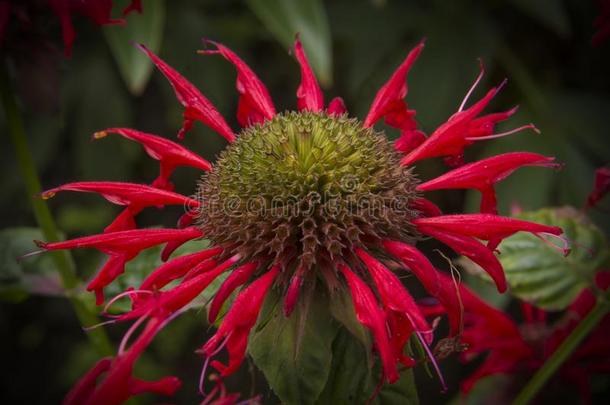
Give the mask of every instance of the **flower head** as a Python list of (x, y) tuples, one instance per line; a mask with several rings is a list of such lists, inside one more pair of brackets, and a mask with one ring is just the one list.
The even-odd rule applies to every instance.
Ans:
[[(140, 337), (145, 340), (182, 311), (221, 274), (229, 273), (210, 303), (209, 320), (215, 322), (229, 296), (237, 292), (215, 335), (200, 348), (205, 364), (214, 367), (223, 378), (237, 370), (246, 355), (248, 336), (257, 322), (264, 300), (272, 288), (283, 293), (283, 316), (292, 316), (306, 288), (319, 284), (331, 298), (337, 290), (350, 294), (357, 320), (371, 333), (382, 367), (381, 382), (393, 383), (399, 378), (399, 363), (408, 368), (416, 364), (406, 351), (406, 344), (414, 333), (425, 347), (432, 342), (432, 330), (416, 302), (395, 273), (412, 273), (449, 314), (450, 336), (454, 338), (463, 330), (464, 314), (457, 284), (435, 267), (415, 245), (423, 236), (432, 236), (482, 265), (496, 281), (499, 290), (505, 290), (504, 272), (493, 251), (500, 241), (516, 232), (561, 235), (561, 229), (495, 215), (494, 184), (522, 166), (553, 166), (552, 158), (524, 152), (503, 155), (468, 165), (420, 185), (413, 164), (421, 159), (440, 156), (461, 162), (464, 148), (474, 141), (504, 135), (492, 133), (496, 123), (508, 119), (516, 110), (479, 116), (500, 88), (495, 88), (467, 110), (464, 106), (428, 137), (416, 128), (415, 111), (406, 107), (406, 76), (424, 47), (423, 42), (416, 46), (377, 94), (363, 123), (348, 117), (344, 101), (337, 97), (325, 106), (323, 94), (298, 38), (293, 51), (301, 71), (301, 82), (296, 91), (298, 111), (277, 113), (267, 89), (245, 62), (223, 44), (207, 41), (214, 48), (199, 52), (204, 55), (219, 54), (235, 68), (238, 97), (237, 119), (243, 128), (235, 133), (210, 101), (184, 77), (144, 46), (139, 46), (167, 78), (184, 110), (184, 124), (177, 134), (180, 139), (196, 120), (212, 128), (230, 143), (213, 165), (171, 140), (125, 128), (114, 128), (96, 133), (95, 139), (114, 133), (141, 144), (150, 157), (159, 161), (160, 173), (150, 186), (125, 183), (86, 182), (63, 185), (43, 194), (46, 198), (61, 190), (97, 192), (113, 203), (125, 206), (125, 212), (102, 234), (62, 242), (38, 244), (43, 250), (93, 248), (107, 254), (110, 259), (88, 286), (103, 302), (103, 289), (124, 271), (124, 264), (148, 247), (166, 243), (162, 259), (167, 260), (175, 248), (186, 241), (203, 237), (211, 242), (206, 250), (170, 260), (151, 272), (138, 288), (129, 289), (107, 303), (128, 295), (134, 304), (130, 312), (117, 316), (115, 321), (135, 320), (135, 325), (147, 321), (150, 326)], [(128, 377), (135, 354), (125, 361), (127, 351), (110, 362), (100, 362), (82, 382), (84, 398), (122, 398), (135, 392)], [(440, 188), (475, 188), (483, 194), (482, 214), (443, 215), (439, 208), (421, 196), (421, 192)], [(179, 221), (179, 229), (135, 229), (134, 217), (146, 207), (185, 203), (191, 208)], [(203, 170), (195, 201), (174, 192), (170, 178), (175, 167), (186, 165)], [(402, 132), (399, 141), (393, 145), (372, 126), (381, 119)], [(213, 358), (225, 347), (230, 355), (226, 365)], [(104, 372), (106, 376), (93, 392), (93, 379)], [(119, 372), (122, 384), (111, 383)], [(478, 240), (488, 240), (487, 247)]]

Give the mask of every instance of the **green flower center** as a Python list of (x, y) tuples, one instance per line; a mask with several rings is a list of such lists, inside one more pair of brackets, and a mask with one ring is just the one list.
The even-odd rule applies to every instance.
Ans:
[(199, 196), (202, 208), (199, 223), (206, 236), (216, 244), (229, 247), (232, 252), (238, 251), (246, 258), (260, 256), (307, 268), (315, 264), (329, 263), (338, 258), (349, 260), (354, 247), (376, 245), (383, 237), (411, 241), (414, 233), (411, 221), (416, 214), (408, 208), (415, 195), (416, 180), (409, 170), (399, 165), (400, 156), (382, 133), (363, 127), (358, 120), (307, 112), (277, 114), (272, 120), (245, 129), (233, 144), (221, 153), (213, 171), (204, 175), (199, 186)]

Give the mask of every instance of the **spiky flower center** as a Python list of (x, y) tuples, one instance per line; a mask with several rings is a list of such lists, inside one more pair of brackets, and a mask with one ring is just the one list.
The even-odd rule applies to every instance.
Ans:
[(339, 258), (349, 261), (354, 247), (376, 245), (383, 237), (410, 241), (414, 233), (411, 221), (415, 214), (408, 208), (415, 195), (416, 180), (409, 170), (399, 165), (400, 157), (382, 133), (363, 127), (358, 120), (331, 116), (321, 113), (292, 112), (277, 115), (273, 120), (247, 128), (220, 156), (214, 169), (203, 177), (199, 187), (199, 197), (202, 203), (199, 223), (206, 236), (216, 244), (230, 248), (231, 252), (239, 252), (245, 258), (258, 256), (278, 260), (287, 265), (310, 267), (315, 264), (323, 265)]

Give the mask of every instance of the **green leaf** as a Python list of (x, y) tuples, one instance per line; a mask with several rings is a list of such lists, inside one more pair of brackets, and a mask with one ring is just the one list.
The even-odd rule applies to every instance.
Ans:
[(315, 404), (328, 379), (331, 368), (333, 342), (338, 330), (338, 325), (332, 318), (328, 310), (328, 297), (321, 293), (312, 291), (310, 297), (302, 297), (292, 315), (288, 319), (283, 315), (280, 297), (276, 292), (270, 292), (267, 297), (259, 319), (265, 323), (251, 335), (248, 350), (256, 365), (264, 374), (270, 386), (284, 404)]
[[(545, 310), (561, 310), (566, 308), (583, 289), (592, 285), (595, 272), (608, 264), (610, 257), (610, 249), (604, 234), (581, 213), (570, 207), (562, 208), (546, 208), (538, 211), (521, 213), (518, 217), (530, 221), (562, 227), (571, 244), (572, 252), (568, 257), (564, 257), (557, 251), (529, 233), (520, 232), (504, 240), (498, 248), (501, 253), (498, 257), (504, 269), (512, 294)], [(466, 269), (487, 279), (488, 277), (481, 268), (468, 261), (462, 259)]]
[(7, 228), (0, 230), (0, 298), (11, 301), (20, 301), (26, 298), (29, 294), (52, 295), (61, 295), (63, 291), (52, 260), (50, 254), (44, 254), (19, 260), (22, 255), (38, 250), (32, 240), (40, 240), (44, 239), (41, 232), (38, 228), (20, 227), (16, 228)]
[(322, 0), (301, 1), (297, 0), (248, 0), (248, 5), (257, 16), (285, 47), (291, 47), (298, 32), (313, 69), (322, 85), (329, 86), (332, 82), (332, 60), (330, 30), (327, 16)]
[(148, 58), (134, 46), (132, 42), (143, 43), (154, 52), (158, 53), (163, 35), (165, 16), (165, 0), (143, 0), (143, 10), (146, 10), (141, 14), (133, 13), (128, 16), (128, 23), (124, 26), (117, 25), (104, 27), (105, 36), (122, 76), (125, 81), (130, 92), (135, 95), (140, 95), (144, 90), (152, 72), (152, 64)]

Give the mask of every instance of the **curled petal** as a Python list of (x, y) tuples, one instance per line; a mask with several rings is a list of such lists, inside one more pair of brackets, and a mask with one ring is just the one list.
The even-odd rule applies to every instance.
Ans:
[(526, 152), (513, 152), (499, 155), (468, 164), (448, 172), (434, 179), (416, 186), (418, 191), (428, 191), (442, 189), (474, 189), (478, 190), (482, 193), (481, 212), (494, 214), (497, 213), (496, 201), (494, 188), (494, 184), (504, 179), (520, 167), (528, 166), (559, 167), (559, 164), (553, 162), (555, 158), (543, 156), (539, 154)]
[(103, 301), (103, 288), (123, 273), (126, 262), (134, 258), (144, 249), (167, 242), (189, 240), (203, 235), (199, 229), (192, 227), (181, 230), (167, 229), (141, 229), (113, 232), (79, 238), (61, 242), (48, 243), (36, 241), (37, 245), (45, 250), (53, 250), (83, 248), (94, 248), (111, 256), (107, 262), (89, 284), (86, 289), (96, 292), (96, 301), (99, 306)]
[(120, 320), (126, 320), (133, 319), (148, 315), (160, 317), (168, 317), (183, 308), (191, 302), (204, 290), (221, 274), (237, 263), (240, 259), (240, 255), (235, 255), (215, 267), (211, 268), (208, 261), (201, 262), (193, 269), (196, 274), (192, 277), (184, 280), (177, 286), (169, 290), (160, 292), (156, 295), (149, 296), (141, 301), (135, 308), (119, 317)]
[(125, 230), (135, 228), (135, 223), (134, 218), (143, 208), (153, 206), (161, 207), (165, 205), (182, 205), (191, 209), (197, 209), (199, 202), (191, 198), (176, 193), (145, 185), (129, 183), (113, 182), (77, 182), (63, 185), (59, 187), (48, 190), (42, 193), (42, 198), (47, 199), (53, 197), (58, 191), (65, 191), (92, 192), (100, 194), (109, 201), (118, 205), (128, 206), (128, 208), (121, 213), (110, 226), (105, 229), (105, 232)]
[(462, 305), (458, 293), (458, 289), (453, 280), (441, 277), (441, 273), (437, 271), (427, 258), (415, 247), (396, 241), (384, 240), (383, 245), (387, 252), (399, 259), (410, 269), (421, 282), (429, 293), (438, 300), (448, 313), (450, 328), (450, 333), (453, 337), (458, 334), (461, 328), (462, 320)]
[(460, 235), (449, 232), (440, 231), (436, 229), (423, 226), (418, 228), (423, 234), (430, 236), (438, 240), (452, 248), (457, 253), (463, 255), (469, 258), (474, 262), (480, 265), (491, 277), (494, 281), (499, 292), (502, 293), (506, 291), (507, 287), (506, 278), (502, 266), (491, 250), (472, 237)]
[(501, 134), (493, 134), (495, 124), (510, 117), (516, 110), (515, 108), (503, 113), (489, 114), (480, 118), (476, 118), (501, 89), (506, 81), (493, 88), (480, 100), (467, 109), (458, 111), (445, 123), (440, 126), (420, 145), (405, 156), (401, 161), (401, 165), (410, 165), (422, 159), (445, 156), (447, 164), (454, 165), (459, 165), (463, 163), (463, 155), (465, 147), (478, 140), (490, 139), (508, 135), (524, 129), (529, 128), (539, 132), (533, 125), (529, 124)]
[(347, 109), (345, 105), (344, 100), (340, 97), (334, 97), (328, 105), (326, 112), (330, 115), (332, 116), (336, 116), (337, 117), (347, 113)]
[(431, 329), (413, 298), (404, 287), (396, 275), (388, 269), (380, 262), (367, 253), (363, 249), (357, 248), (356, 253), (365, 264), (374, 281), (384, 305), (394, 311), (401, 312), (405, 314), (412, 324), (414, 328), (422, 332), (429, 332)]
[(99, 377), (105, 371), (104, 379), (92, 389), (88, 396), (79, 398), (84, 400), (80, 402), (64, 402), (65, 405), (86, 403), (88, 405), (120, 405), (134, 395), (144, 392), (151, 392), (166, 395), (173, 395), (182, 383), (175, 377), (166, 377), (155, 382), (145, 382), (132, 376), (134, 364), (154, 337), (165, 324), (165, 319), (157, 318), (151, 318), (142, 333), (129, 349), (113, 359), (109, 367), (104, 363), (103, 370), (97, 369), (98, 365), (90, 372), (92, 377), (95, 372)]
[(150, 186), (138, 184), (118, 182), (77, 182), (66, 184), (46, 191), (42, 193), (42, 198), (47, 199), (53, 197), (57, 192), (66, 191), (89, 192), (98, 193), (112, 203), (125, 206), (132, 205), (139, 207), (144, 207), (170, 205), (182, 205), (195, 208), (199, 206), (199, 202), (191, 198), (172, 192), (155, 188)]
[(408, 73), (424, 47), (424, 41), (422, 41), (409, 53), (403, 62), (397, 69), (390, 78), (378, 92), (363, 123), (363, 127), (371, 127), (380, 119), (384, 117), (387, 124), (400, 129), (404, 131), (416, 129), (416, 123), (414, 119), (415, 114), (415, 110), (408, 110), (407, 105), (404, 100), (408, 90), (406, 82), (406, 78)]
[(258, 262), (250, 262), (233, 270), (223, 283), (216, 293), (212, 301), (209, 310), (208, 317), (210, 324), (214, 323), (222, 306), (228, 297), (240, 286), (246, 283), (258, 268)]
[(224, 250), (218, 246), (213, 248), (209, 249), (183, 256), (177, 258), (165, 263), (156, 269), (144, 279), (140, 287), (141, 290), (157, 290), (163, 287), (172, 281), (184, 276), (186, 273), (198, 264), (212, 257), (219, 255)]
[[(448, 215), (426, 218), (419, 218), (412, 221), (419, 228), (424, 226), (428, 229), (434, 229), (460, 235), (469, 236), (489, 241), (488, 247), (493, 251), (501, 241), (517, 232), (522, 231), (529, 232), (539, 237), (542, 234), (548, 234), (558, 236), (563, 235), (563, 230), (559, 227), (546, 225), (513, 218), (500, 216), (489, 214), (458, 214), (454, 215)], [(570, 251), (564, 246), (564, 254)]]
[(150, 157), (160, 162), (160, 175), (153, 183), (154, 187), (165, 189), (174, 189), (169, 180), (174, 169), (179, 166), (185, 166), (197, 168), (207, 171), (212, 170), (212, 165), (206, 160), (182, 146), (176, 143), (161, 137), (126, 128), (110, 128), (94, 133), (94, 139), (99, 139), (105, 137), (110, 133), (117, 134), (141, 144)]
[(238, 121), (243, 128), (258, 123), (262, 124), (266, 120), (272, 119), (276, 113), (272, 100), (266, 87), (246, 63), (233, 52), (222, 44), (209, 40), (205, 40), (205, 42), (216, 46), (217, 50), (209, 50), (201, 51), (198, 53), (207, 54), (219, 53), (236, 67), (237, 73), (236, 87), (240, 95), (238, 110)]
[(281, 266), (274, 266), (266, 273), (253, 282), (238, 295), (215, 335), (200, 349), (207, 357), (212, 356), (216, 349), (228, 335), (229, 337), (226, 344), (229, 352), (229, 363), (227, 367), (217, 362), (211, 363), (221, 372), (222, 376), (227, 376), (234, 372), (239, 366), (244, 359), (248, 336), (257, 319), (266, 294), (278, 273)]
[(302, 44), (297, 36), (294, 47), (295, 55), (301, 69), (301, 83), (297, 90), (297, 105), (299, 110), (304, 110), (316, 112), (323, 110), (324, 104), (323, 93), (310, 66), (302, 45)]
[(383, 373), (388, 382), (393, 383), (398, 380), (399, 375), (396, 367), (396, 363), (387, 332), (386, 319), (384, 312), (378, 305), (375, 296), (368, 286), (346, 266), (339, 263), (338, 267), (345, 277), (350, 289), (355, 311), (359, 322), (371, 330), (374, 337), (376, 346), (383, 364)]
[(186, 132), (192, 127), (193, 121), (197, 120), (208, 126), (221, 135), (229, 142), (235, 141), (235, 135), (222, 116), (206, 97), (192, 84), (155, 54), (143, 45), (139, 43), (138, 48), (142, 50), (153, 62), (166, 77), (172, 86), (179, 101), (185, 108), (183, 126), (178, 134), (178, 139), (183, 139)]

